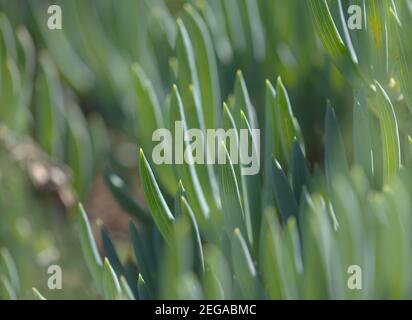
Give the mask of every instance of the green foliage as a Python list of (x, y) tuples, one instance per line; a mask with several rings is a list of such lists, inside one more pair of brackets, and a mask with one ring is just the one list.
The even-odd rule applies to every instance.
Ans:
[[(311, 1), (312, 9), (318, 21), (317, 27), (328, 52), (346, 75), (345, 59), (351, 63), (351, 81), (358, 93), (355, 100), (353, 120), (353, 148), (354, 160), (352, 165), (334, 109), (329, 105), (326, 110), (324, 172), (318, 170), (312, 173), (305, 155), (304, 142), (285, 87), (279, 77), (275, 89), (266, 81), (266, 104), (263, 172), (255, 177), (242, 176), (239, 164), (233, 162), (227, 151), (233, 146), (223, 142), (219, 147), (225, 161), (210, 175), (199, 175), (194, 164), (175, 165), (175, 175), (179, 182), (176, 193), (174, 210), (171, 210), (142, 150), (140, 156), (141, 185), (157, 230), (165, 240), (162, 253), (149, 253), (142, 240), (144, 229), (151, 230), (147, 225), (138, 231), (132, 224), (131, 235), (140, 272), (137, 276), (139, 297), (196, 298), (200, 297), (215, 298), (373, 298), (385, 296), (386, 288), (390, 288), (390, 298), (407, 295), (411, 282), (407, 276), (402, 287), (394, 277), (411, 255), (407, 250), (397, 253), (395, 266), (385, 263), (394, 252), (382, 249), (401, 240), (410, 237), (410, 227), (402, 231), (403, 236), (392, 238), (400, 224), (408, 220), (409, 198), (400, 195), (407, 192), (408, 178), (412, 172), (404, 167), (402, 176), (398, 176), (402, 152), (399, 138), (401, 134), (392, 102), (385, 90), (377, 81), (367, 84), (367, 78), (353, 72), (356, 68), (355, 52), (350, 52), (340, 36), (326, 1)], [(184, 20), (179, 20), (177, 42), (179, 84), (183, 87), (194, 84), (192, 93), (195, 99), (211, 98), (210, 86), (200, 84), (198, 79), (199, 69), (208, 67), (195, 57), (197, 53), (190, 41), (192, 36), (198, 38), (200, 33), (186, 28)], [(226, 129), (259, 128), (259, 121), (250, 99), (242, 73), (237, 72), (233, 99), (223, 105), (221, 124)], [(169, 121), (183, 120), (183, 132), (188, 129), (187, 112), (191, 99), (185, 94), (182, 99), (175, 85), (171, 94)], [(347, 270), (350, 265), (360, 265), (368, 275), (364, 282), (365, 288), (361, 293), (350, 290), (347, 284)], [(207, 107), (203, 101), (193, 111), (199, 117), (190, 124), (198, 124)], [(218, 191), (209, 188), (208, 194), (213, 193), (213, 197), (205, 197), (203, 187), (212, 185), (215, 174), (219, 180)], [(376, 125), (381, 135), (376, 144), (372, 140), (372, 125)], [(383, 176), (383, 191), (375, 183), (375, 177)], [(151, 264), (152, 254), (163, 261), (163, 265)], [(153, 277), (154, 269), (165, 275), (160, 280)], [(236, 134), (235, 147), (239, 147), (239, 136)], [(395, 195), (400, 199), (400, 203), (392, 202)], [(382, 162), (382, 173), (379, 166), (373, 164)], [(263, 186), (258, 180), (263, 174)]]
[[(52, 35), (44, 25), (44, 7), (30, 4), (30, 20), (36, 27), (36, 40), (41, 39), (46, 48), (34, 58), (36, 52), (28, 31), (22, 27), (15, 33), (6, 15), (0, 15), (0, 60), (2, 64), (0, 88), (0, 123), (20, 134), (34, 133), (36, 142), (49, 157), (66, 163), (72, 171), (72, 185), (81, 201), (86, 203), (90, 184), (102, 163), (116, 169), (104, 171), (105, 182), (120, 207), (130, 215), (130, 251), (120, 253), (107, 228), (100, 226), (102, 247), (100, 252), (84, 208), (80, 204), (77, 216), (78, 233), (85, 261), (99, 295), (106, 299), (199, 299), (308, 299), (411, 298), (412, 278), (407, 268), (412, 261), (411, 194), (412, 163), (411, 88), (411, 48), (406, 38), (412, 30), (410, 1), (366, 0), (352, 1), (366, 10), (361, 30), (350, 30), (346, 24), (345, 1), (311, 0), (302, 6), (300, 1), (258, 0), (185, 1), (182, 7), (162, 1), (123, 1), (115, 5), (108, 1), (95, 7), (88, 1), (74, 0), (64, 4), (68, 27)], [(238, 132), (230, 142), (224, 140), (216, 150), (222, 162), (215, 165), (183, 164), (155, 164), (151, 156), (154, 147), (153, 132), (165, 127), (171, 130), (174, 139), (180, 130), (184, 135), (190, 128), (246, 130), (248, 138), (247, 149), (260, 153), (261, 162), (259, 174), (248, 176), (242, 174), (242, 165), (233, 161), (231, 150), (239, 150), (241, 141)], [(110, 151), (109, 137), (134, 142), (140, 149), (131, 170), (138, 174), (145, 205), (128, 189), (132, 178), (124, 180), (126, 168)], [(20, 297), (21, 286), (16, 267), (7, 251), (2, 251), (0, 263), (0, 296), (11, 300)], [(362, 291), (352, 290), (346, 285), (350, 265), (360, 265), (363, 272)], [(95, 118), (80, 107), (88, 99), (93, 102)], [(45, 299), (37, 289), (33, 289), (33, 299)], [(253, 129), (262, 129), (260, 142), (253, 135)], [(12, 14), (14, 5), (4, 5)], [(15, 108), (7, 113), (8, 104)]]

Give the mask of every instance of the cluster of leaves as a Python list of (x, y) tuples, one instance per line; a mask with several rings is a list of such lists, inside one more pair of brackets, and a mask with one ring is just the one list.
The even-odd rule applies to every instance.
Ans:
[[(411, 1), (371, 0), (309, 0), (307, 6), (298, 1), (228, 0), (195, 1), (185, 5), (176, 24), (173, 19), (175, 8), (161, 0), (141, 1), (102, 2), (94, 8), (89, 1), (61, 2), (69, 27), (52, 33), (45, 28), (46, 9), (30, 2), (31, 21), (50, 53), (41, 52), (39, 56), (40, 73), (34, 74), (34, 46), (26, 40), (23, 76), (17, 70), (15, 45), (10, 36), (11, 27), (2, 21), (2, 61), (15, 61), (5, 69), (13, 81), (2, 82), (7, 94), (1, 96), (18, 102), (26, 119), (7, 112), (3, 116), (10, 123), (31, 118), (28, 109), (31, 93), (35, 92), (35, 132), (39, 143), (51, 156), (65, 160), (73, 170), (75, 188), (84, 195), (94, 162), (101, 150), (105, 129), (100, 119), (90, 122), (90, 132), (73, 96), (87, 96), (92, 88), (102, 115), (124, 120), (133, 119), (129, 129), (141, 148), (139, 159), (139, 176), (147, 207), (140, 206), (120, 176), (110, 170), (105, 174), (106, 181), (118, 202), (139, 224), (130, 223), (130, 235), (134, 256), (122, 262), (106, 229), (102, 225), (101, 234), (105, 259), (100, 256), (82, 205), (78, 216), (81, 245), (97, 291), (106, 299), (191, 298), (386, 298), (411, 297), (412, 280), (406, 269), (411, 263), (410, 199), (412, 148), (410, 112), (411, 102), (410, 48), (406, 39), (410, 31)], [(328, 106), (324, 126), (324, 158), (310, 166), (306, 152), (311, 136), (302, 133), (284, 84), (307, 86), (306, 78), (311, 79), (310, 66), (321, 64), (324, 57), (312, 28), (312, 22), (329, 59), (336, 65), (354, 93), (351, 148), (346, 147), (333, 107)], [(250, 134), (249, 149), (258, 148), (250, 130), (261, 128), (264, 140), (260, 175), (242, 176), (241, 166), (233, 162), (227, 150), (238, 147), (238, 140), (220, 146), (220, 152), (226, 156), (226, 163), (218, 165), (155, 165), (150, 156), (154, 146), (151, 137), (155, 129), (167, 127), (174, 133), (175, 121), (181, 121), (183, 131), (193, 128), (248, 129)], [(364, 11), (362, 30), (348, 30), (345, 9), (350, 4), (358, 4)], [(363, 291), (352, 291), (347, 286), (347, 267), (358, 264), (363, 269)], [(268, 79), (265, 86), (256, 81), (247, 86), (247, 80), (270, 78), (280, 73), (275, 86)], [(238, 67), (245, 71), (246, 80), (240, 71), (236, 73), (234, 91), (231, 80)], [(3, 287), (12, 288), (10, 278), (2, 277)], [(110, 107), (113, 102), (122, 106), (121, 110)], [(14, 4), (3, 4), (13, 13)], [(36, 298), (43, 298), (38, 291), (34, 291)], [(62, 84), (60, 73), (69, 86)], [(298, 17), (289, 19), (291, 12)]]
[[(71, 196), (77, 194), (79, 199), (83, 199), (86, 195), (96, 164), (107, 146), (105, 139), (106, 129), (100, 116), (94, 114), (87, 122), (68, 86), (61, 81), (59, 73), (47, 49), (37, 53), (32, 37), (24, 26), (14, 28), (5, 14), (0, 13), (0, 59), (2, 67), (0, 73), (0, 178), (2, 193), (0, 200), (0, 208), (2, 219), (0, 234), (0, 243), (11, 250), (19, 264), (27, 266), (37, 253), (53, 248), (54, 236), (47, 227), (51, 214), (47, 218), (41, 210), (52, 211), (46, 199), (39, 200), (28, 188), (29, 176), (36, 187), (51, 193), (55, 192), (65, 205), (74, 205)], [(0, 289), (8, 292), (7, 297), (23, 297), (25, 293), (10, 285), (4, 277)], [(66, 165), (70, 168), (70, 172), (53, 170), (61, 167), (66, 169)], [(25, 282), (30, 275), (25, 272), (22, 276)], [(57, 188), (66, 183), (72, 183), (64, 188)], [(33, 273), (35, 269), (34, 262), (31, 266)]]
[[(177, 24), (176, 53), (178, 60), (176, 83), (162, 110), (147, 78), (138, 66), (132, 68), (141, 123), (145, 128), (141, 134), (139, 173), (147, 208), (142, 208), (133, 199), (119, 176), (110, 172), (107, 180), (120, 205), (139, 219), (141, 225), (130, 224), (130, 234), (135, 255), (135, 263), (122, 264), (106, 231), (102, 230), (105, 261), (101, 260), (83, 209), (79, 217), (80, 233), (86, 260), (101, 294), (107, 298), (170, 298), (189, 299), (200, 298), (217, 299), (240, 298), (390, 298), (411, 297), (412, 279), (406, 270), (411, 261), (411, 202), (410, 185), (411, 141), (407, 131), (399, 128), (393, 104), (382, 82), (393, 76), (404, 86), (401, 74), (407, 59), (402, 55), (400, 66), (396, 66), (396, 72), (381, 72), (379, 68), (395, 61), (381, 56), (369, 45), (369, 55), (363, 63), (355, 54), (366, 50), (343, 42), (326, 1), (312, 0), (310, 4), (313, 18), (325, 48), (354, 88), (353, 123), (353, 161), (349, 161), (334, 110), (328, 106), (325, 119), (325, 142), (324, 171), (315, 165), (312, 171), (305, 158), (304, 143), (298, 123), (292, 113), (287, 91), (279, 77), (275, 88), (267, 80), (264, 125), (260, 127), (242, 73), (237, 73), (233, 98), (220, 107), (215, 60), (204, 22), (193, 8), (188, 8)], [(264, 127), (264, 148), (262, 175), (243, 176), (239, 165), (232, 162), (227, 150), (232, 145), (222, 144), (221, 150), (226, 156), (226, 163), (213, 167), (184, 164), (171, 166), (151, 164), (145, 153), (150, 154), (153, 147), (149, 139), (143, 139), (159, 128), (166, 126), (172, 131), (176, 120), (182, 121), (184, 131), (190, 128), (248, 129), (250, 133), (249, 150), (256, 147), (250, 129)], [(376, 28), (389, 28), (390, 18), (384, 12), (391, 13), (400, 29), (395, 3), (371, 1), (366, 13), (371, 25), (361, 36), (374, 38), (375, 46), (389, 41), (376, 39), (381, 33)], [(349, 290), (347, 269), (352, 265), (360, 265), (363, 271), (362, 291)], [(344, 29), (347, 41), (352, 41), (348, 30)], [(342, 2), (338, 1), (338, 12), (342, 13)], [(172, 201), (169, 192), (176, 192)], [(384, 13), (377, 10), (381, 3)]]

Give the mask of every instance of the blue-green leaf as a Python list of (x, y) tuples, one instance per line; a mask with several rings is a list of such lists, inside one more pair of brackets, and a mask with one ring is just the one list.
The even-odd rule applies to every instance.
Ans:
[(80, 241), (84, 256), (88, 267), (91, 273), (95, 283), (96, 287), (100, 290), (102, 289), (101, 285), (102, 267), (102, 261), (98, 251), (96, 243), (94, 239), (92, 231), (85, 211), (81, 203), (80, 205), (79, 203), (78, 221)]
[(274, 188), (275, 198), (282, 222), (286, 223), (289, 217), (292, 216), (298, 218), (298, 212), (299, 212), (297, 204), (295, 197), (291, 188), (287, 177), (281, 167), (278, 161), (274, 160)]
[(103, 286), (103, 290), (105, 298), (109, 300), (113, 300), (119, 298), (121, 294), (121, 289), (120, 284), (118, 278), (109, 261), (107, 258), (105, 258), (103, 268), (103, 278), (102, 282)]
[(166, 241), (166, 243), (171, 241), (172, 237), (172, 227), (174, 218), (163, 196), (157, 183), (154, 175), (146, 158), (142, 149), (140, 151), (140, 175), (141, 183), (146, 202), (151, 213), (152, 217), (160, 232)]

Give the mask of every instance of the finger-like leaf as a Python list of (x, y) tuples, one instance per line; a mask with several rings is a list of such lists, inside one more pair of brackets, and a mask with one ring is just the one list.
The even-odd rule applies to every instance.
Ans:
[(109, 261), (107, 258), (105, 258), (103, 268), (103, 278), (102, 282), (104, 293), (105, 298), (109, 300), (114, 300), (120, 297), (121, 293), (121, 289), (120, 284), (118, 278)]
[(274, 190), (277, 206), (279, 210), (280, 215), (282, 223), (286, 223), (289, 217), (292, 216), (298, 218), (298, 214), (299, 212), (296, 200), (287, 178), (279, 163), (275, 159), (274, 164)]
[(290, 159), (292, 151), (293, 144), (295, 140), (298, 140), (301, 145), (301, 147), (304, 151), (304, 146), (301, 140), (301, 135), (299, 126), (296, 120), (293, 115), (291, 106), (289, 98), (286, 89), (283, 84), (280, 76), (277, 81), (276, 90), (276, 98), (275, 121), (278, 121), (276, 126), (283, 154), (283, 159), (285, 159), (285, 163), (283, 164), (285, 167), (290, 165)]
[[(241, 118), (240, 129), (247, 130), (247, 135), (243, 135), (243, 142), (240, 146), (240, 153), (242, 156), (242, 152), (246, 152), (248, 156), (251, 156), (251, 162), (250, 166), (257, 166), (258, 170), (255, 174), (241, 174), (241, 183), (243, 206), (245, 213), (245, 219), (250, 243), (253, 243), (254, 250), (257, 251), (260, 227), (261, 225), (261, 195), (257, 191), (260, 187), (260, 177), (259, 173), (260, 167), (260, 130), (257, 135), (252, 133), (252, 130), (248, 120), (241, 109)], [(247, 137), (246, 145), (245, 146), (244, 137)], [(246, 166), (242, 162), (243, 168), (244, 171)], [(251, 168), (246, 168), (247, 170)]]
[(143, 241), (140, 234), (137, 230), (134, 224), (131, 221), (129, 224), (129, 230), (132, 243), (133, 249), (135, 256), (138, 270), (148, 281), (146, 285), (150, 291), (153, 286), (154, 274), (155, 269), (153, 271), (152, 261), (150, 258), (150, 254), (148, 250), (147, 244)]
[(242, 109), (245, 113), (248, 120), (249, 118), (251, 128), (253, 129), (257, 128), (256, 117), (255, 112), (250, 100), (249, 94), (247, 89), (246, 84), (241, 71), (239, 69), (236, 74), (235, 87), (235, 104), (234, 117), (237, 127), (240, 127), (240, 113)]
[(140, 175), (141, 183), (147, 205), (152, 215), (152, 217), (160, 232), (163, 236), (167, 243), (172, 239), (172, 226), (174, 218), (163, 196), (157, 183), (153, 173), (145, 156), (142, 149), (140, 151)]
[(220, 97), (219, 80), (217, 72), (217, 67), (210, 36), (206, 25), (201, 17), (191, 5), (186, 5), (184, 8), (186, 13), (184, 18), (193, 46), (196, 64), (197, 73), (199, 80), (201, 104), (205, 121), (206, 128), (214, 128), (220, 118)]
[[(147, 153), (152, 152), (156, 142), (153, 141), (153, 134), (157, 129), (165, 127), (161, 108), (151, 83), (142, 69), (139, 65), (135, 64), (132, 67), (132, 77), (135, 91), (136, 103), (135, 119), (136, 123), (136, 128), (135, 130), (142, 148)], [(174, 192), (176, 184), (171, 166), (164, 164), (154, 166), (154, 170), (159, 174), (159, 178), (162, 183), (169, 192)]]
[(61, 144), (64, 127), (63, 115), (64, 105), (63, 91), (59, 80), (56, 68), (52, 61), (52, 58), (45, 52), (41, 52), (39, 56), (42, 74), (37, 78), (35, 91), (36, 93), (35, 114), (36, 124), (36, 135), (40, 144), (48, 154), (61, 159), (62, 153), (62, 144)]
[(87, 128), (87, 123), (79, 107), (71, 101), (65, 111), (67, 122), (68, 133), (67, 152), (67, 162), (73, 173), (73, 182), (75, 189), (81, 198), (85, 197), (87, 190), (92, 178), (93, 170), (93, 159), (91, 138)]
[(392, 10), (390, 14), (391, 24), (391, 30), (393, 30), (395, 34), (395, 41), (397, 53), (399, 57), (400, 68), (399, 66), (400, 83), (402, 91), (410, 111), (412, 111), (412, 76), (410, 71), (412, 66), (411, 59), (411, 51), (407, 48), (406, 31), (402, 26), (396, 13)]
[(8, 18), (7, 17), (4, 13), (1, 13), (0, 18), (0, 34), (2, 47), (1, 50), (1, 60), (4, 61), (6, 57), (10, 57), (11, 58), (15, 61), (17, 61), (17, 51), (14, 34), (13, 33), (13, 29)]
[(294, 142), (292, 153), (291, 169), (292, 175), (292, 179), (293, 193), (294, 191), (296, 201), (300, 201), (302, 189), (305, 185), (308, 188), (311, 180), (311, 176), (309, 171), (308, 164), (300, 147), (297, 141)]
[(377, 115), (379, 122), (381, 134), (381, 140), (383, 163), (383, 173), (384, 183), (388, 183), (399, 170), (401, 163), (400, 145), (398, 125), (394, 110), (391, 102), (387, 94), (381, 85), (377, 82), (375, 82), (376, 90), (373, 98), (372, 109)]
[(260, 260), (259, 261), (264, 281), (267, 285), (266, 290), (269, 298), (274, 299), (281, 299), (283, 296), (283, 277), (280, 257), (282, 250), (280, 243), (280, 228), (276, 221), (274, 211), (267, 209), (264, 214), (261, 234), (262, 234)]
[(88, 267), (91, 273), (95, 283), (96, 287), (100, 290), (102, 289), (101, 285), (102, 267), (102, 261), (97, 248), (86, 213), (81, 203), (80, 205), (79, 203), (78, 221), (80, 241), (84, 256)]
[(147, 300), (151, 298), (151, 295), (143, 278), (140, 273), (138, 276), (138, 285), (139, 299), (142, 300)]
[(117, 275), (125, 275), (125, 271), (116, 251), (116, 249), (105, 227), (102, 224), (101, 229), (101, 236), (104, 252), (110, 263)]
[(247, 299), (249, 298), (256, 297), (258, 290), (258, 284), (257, 273), (251, 256), (246, 242), (241, 233), (239, 229), (236, 228), (234, 231), (234, 236), (232, 242), (232, 258), (234, 270), (234, 274), (237, 282), (241, 290), (243, 297)]
[(234, 229), (238, 228), (246, 234), (243, 209), (240, 194), (239, 187), (231, 160), (224, 143), (220, 147), (220, 151), (226, 158), (226, 164), (219, 164), (219, 177), (222, 206), (226, 231), (228, 235), (232, 235)]
[(32, 288), (32, 292), (34, 300), (47, 300), (36, 288)]
[[(172, 132), (176, 142), (175, 150), (175, 167), (179, 179), (181, 179), (186, 188), (186, 191), (194, 209), (200, 224), (202, 224), (209, 218), (210, 208), (206, 199), (204, 191), (195, 167), (191, 146), (189, 144), (184, 138), (188, 130), (185, 113), (181, 97), (176, 86), (173, 86), (173, 91), (170, 109), (170, 129)], [(184, 153), (182, 159), (176, 160), (181, 154), (179, 153)]]
[(361, 166), (368, 178), (372, 181), (373, 175), (373, 156), (371, 135), (370, 126), (370, 119), (369, 112), (366, 105), (365, 105), (364, 101), (355, 100), (354, 106), (353, 117), (353, 135), (354, 155), (354, 159), (355, 163)]
[(181, 196), (180, 200), (181, 200), (182, 215), (187, 216), (191, 224), (193, 236), (193, 240), (195, 252), (195, 260), (202, 273), (204, 272), (204, 261), (202, 245), (199, 229), (195, 216), (189, 204), (184, 196)]
[(264, 207), (270, 206), (274, 206), (274, 195), (272, 190), (274, 190), (273, 169), (273, 158), (279, 159), (282, 157), (281, 148), (280, 137), (278, 133), (276, 117), (276, 91), (268, 80), (266, 80), (266, 96), (265, 119), (265, 132), (264, 161), (264, 180), (263, 203)]
[(120, 276), (120, 283), (122, 295), (123, 298), (130, 300), (135, 300), (135, 297), (132, 290), (129, 285), (125, 277), (124, 276)]
[(347, 66), (349, 66), (349, 70), (353, 72), (353, 68), (357, 61), (353, 59), (355, 56), (350, 54), (349, 50), (345, 45), (340, 35), (333, 19), (326, 0), (310, 0), (308, 3), (311, 11), (316, 29), (322, 43), (326, 50), (338, 66), (340, 66), (340, 69), (350, 80), (353, 73), (348, 73)]
[(328, 105), (326, 113), (325, 124), (325, 170), (328, 187), (331, 193), (331, 184), (335, 176), (339, 174), (343, 174), (344, 175), (348, 173), (348, 166), (345, 149), (336, 116), (333, 108)]

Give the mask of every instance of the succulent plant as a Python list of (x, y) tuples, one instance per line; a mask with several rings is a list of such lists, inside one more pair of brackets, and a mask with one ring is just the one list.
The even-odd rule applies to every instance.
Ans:
[[(39, 54), (40, 72), (34, 74), (34, 62), (26, 58), (26, 72), (21, 77), (24, 90), (10, 90), (18, 95), (10, 99), (21, 101), (26, 120), (0, 111), (0, 119), (16, 133), (20, 128), (9, 123), (27, 123), (31, 113), (27, 111), (32, 92), (36, 98), (34, 108), (36, 142), (47, 155), (66, 163), (73, 173), (73, 186), (83, 203), (87, 202), (87, 190), (96, 169), (99, 156), (107, 152), (106, 128), (99, 117), (94, 126), (77, 105), (86, 95), (102, 106), (95, 110), (104, 120), (115, 119), (108, 129), (120, 130), (141, 149), (136, 156), (139, 180), (144, 202), (137, 200), (119, 169), (105, 170), (105, 182), (121, 208), (130, 215), (130, 253), (120, 254), (107, 228), (100, 224), (101, 251), (97, 245), (85, 208), (80, 203), (77, 215), (78, 232), (84, 257), (99, 296), (106, 299), (324, 299), (411, 298), (412, 280), (407, 268), (412, 261), (411, 173), (412, 153), (410, 51), (407, 36), (411, 30), (412, 1), (370, 0), (345, 1), (309, 0), (303, 5), (298, 1), (239, 0), (183, 1), (185, 5), (156, 1), (123, 1), (118, 6), (109, 1), (98, 5), (95, 14), (89, 1), (72, 1), (64, 4), (70, 27), (57, 34), (50, 33), (42, 23), (46, 10), (30, 4), (30, 20), (47, 49)], [(242, 164), (233, 161), (231, 149), (239, 151), (240, 135), (217, 146), (225, 161), (217, 164), (157, 164), (151, 155), (158, 142), (152, 140), (156, 129), (169, 129), (175, 139), (177, 121), (184, 133), (191, 129), (246, 130), (248, 150), (260, 151), (260, 172), (254, 175), (242, 175)], [(11, 28), (3, 15), (0, 25), (5, 46), (1, 56), (12, 79), (20, 77), (12, 38), (3, 36)], [(5, 273), (0, 269), (0, 296), (14, 299), (19, 290), (8, 266)], [(347, 24), (348, 5), (357, 5), (363, 10), (361, 29), (350, 29)], [(34, 56), (34, 49), (25, 32), (19, 32), (26, 53), (25, 58)], [(320, 115), (324, 114), (321, 134), (314, 132)], [(360, 282), (353, 286), (353, 273), (358, 273)], [(48, 297), (33, 289), (35, 299)], [(253, 134), (253, 129), (260, 129), (260, 141)], [(11, 13), (16, 6), (8, 4), (4, 6)], [(9, 254), (2, 254), (9, 267)], [(115, 27), (109, 29), (106, 21), (111, 21)], [(85, 31), (79, 38), (78, 27)]]

